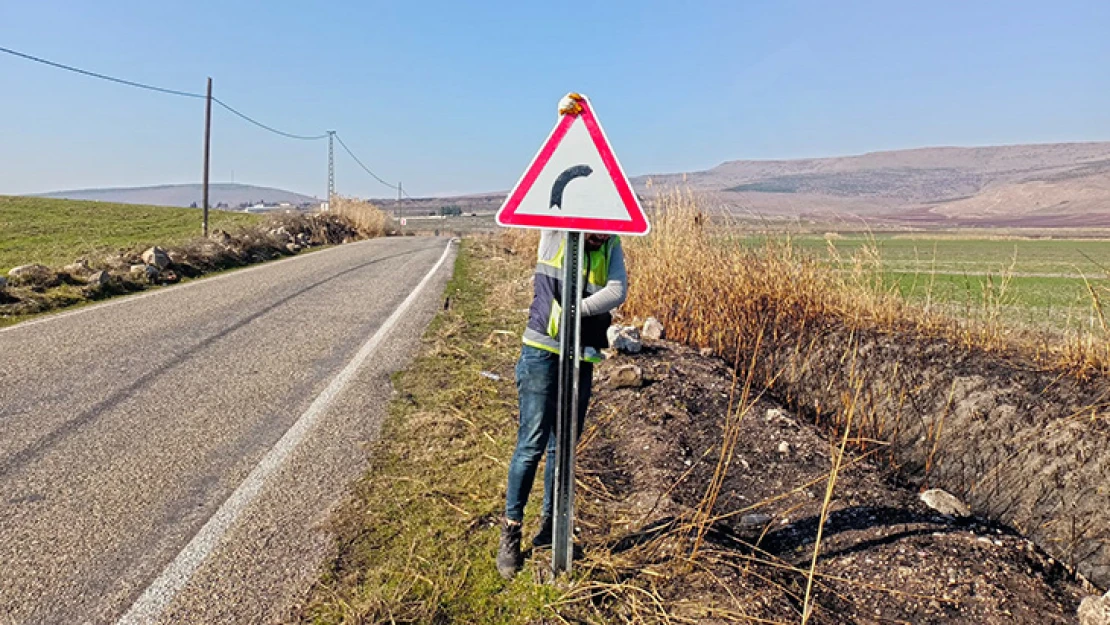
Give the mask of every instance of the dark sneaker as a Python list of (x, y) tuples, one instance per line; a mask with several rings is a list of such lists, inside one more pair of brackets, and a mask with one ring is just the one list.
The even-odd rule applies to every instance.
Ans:
[(534, 548), (541, 547), (549, 547), (552, 542), (552, 517), (548, 516), (544, 516), (541, 520), (539, 531), (535, 535), (532, 540), (532, 544)]
[(498, 571), (504, 579), (511, 580), (523, 565), (523, 557), (521, 551), (521, 542), (522, 528), (521, 524), (504, 519), (502, 522), (499, 548), (496, 560), (496, 566)]

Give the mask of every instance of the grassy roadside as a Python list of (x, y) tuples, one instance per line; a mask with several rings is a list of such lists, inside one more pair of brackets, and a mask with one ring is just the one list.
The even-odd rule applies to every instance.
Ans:
[[(435, 318), (425, 335), (421, 352), (409, 368), (394, 378), (397, 395), (371, 460), (371, 469), (355, 487), (354, 496), (333, 519), (339, 540), (337, 554), (307, 602), (301, 619), (309, 623), (397, 622), (525, 623), (542, 619), (557, 591), (548, 585), (534, 583), (533, 572), (527, 569), (511, 583), (504, 582), (495, 571), (493, 558), (498, 538), (497, 520), (502, 512), (506, 469), (515, 435), (515, 393), (512, 370), (519, 347), (519, 335), (530, 296), (526, 247), (513, 254), (489, 238), (464, 240), (447, 293), (451, 304)], [(499, 379), (482, 376), (482, 372), (494, 373)]]
[[(119, 249), (157, 244), (165, 247), (180, 244), (199, 236), (203, 210), (197, 209), (120, 204), (113, 203), (10, 196), (0, 196), (0, 275), (18, 265), (37, 263), (58, 267), (73, 262), (77, 257), (109, 253)], [(264, 216), (213, 210), (210, 214), (210, 228), (228, 230), (262, 223)]]
[[(12, 264), (44, 263), (49, 258), (61, 259), (57, 264), (41, 266), (0, 283), (0, 327), (12, 325), (37, 316), (167, 284), (172, 284), (258, 263), (360, 239), (384, 236), (394, 231), (388, 217), (371, 203), (341, 197), (331, 213), (276, 214), (264, 216), (213, 212), (212, 238), (198, 237), (183, 219), (196, 213), (187, 209), (116, 205), (93, 202), (46, 201), (35, 198), (0, 198), (0, 226), (10, 226), (0, 236), (0, 266), (7, 260)], [(140, 252), (152, 243), (163, 249), (170, 262), (148, 268)], [(222, 224), (226, 227), (239, 224), (229, 233), (217, 227)], [(72, 262), (82, 252), (86, 256)]]

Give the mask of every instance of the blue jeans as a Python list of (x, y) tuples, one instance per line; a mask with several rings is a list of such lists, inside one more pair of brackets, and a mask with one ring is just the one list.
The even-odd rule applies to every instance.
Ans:
[[(523, 520), (524, 512), (534, 481), (540, 460), (546, 450), (544, 481), (543, 515), (552, 515), (552, 503), (556, 438), (553, 434), (557, 417), (559, 355), (525, 345), (515, 368), (520, 414), (516, 447), (509, 465), (505, 517), (518, 522)], [(581, 362), (579, 388), (579, 410), (576, 433), (580, 436), (591, 393), (592, 363)]]

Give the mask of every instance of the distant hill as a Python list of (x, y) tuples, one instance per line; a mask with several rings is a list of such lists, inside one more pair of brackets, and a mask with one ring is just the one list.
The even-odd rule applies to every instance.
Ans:
[[(934, 227), (961, 226), (1010, 227), (1110, 227), (1110, 141), (975, 147), (937, 147), (868, 153), (854, 156), (785, 160), (732, 160), (705, 171), (637, 176), (631, 180), (638, 195), (648, 198), (671, 189), (690, 189), (710, 198), (709, 208), (740, 216), (849, 222), (854, 226), (875, 225)], [(405, 200), (400, 209), (409, 214), (433, 213), (444, 206), (460, 206), (465, 213), (495, 211), (507, 194), (503, 192)], [(390, 211), (398, 209), (395, 201), (379, 202)]]
[(649, 194), (668, 188), (685, 187), (712, 194), (723, 210), (768, 216), (858, 219), (925, 225), (1054, 226), (1110, 226), (1110, 142), (1093, 142), (963, 148), (943, 147), (880, 152), (844, 157), (788, 160), (730, 161), (705, 171), (637, 177), (632, 181), (639, 192)]
[[(201, 184), (181, 184), (143, 187), (91, 189), (62, 191), (40, 194), (40, 197), (165, 206), (187, 207), (194, 203), (198, 206), (202, 204), (203, 190)], [(233, 183), (210, 184), (209, 197), (210, 207), (224, 204), (233, 208), (245, 203), (252, 204), (262, 202), (269, 204), (289, 203), (295, 206), (303, 204), (319, 204), (320, 199), (280, 189)]]

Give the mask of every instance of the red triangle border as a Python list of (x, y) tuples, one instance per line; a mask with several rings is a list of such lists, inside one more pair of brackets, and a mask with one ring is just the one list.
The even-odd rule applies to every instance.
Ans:
[[(499, 225), (506, 226), (620, 234), (645, 235), (651, 230), (643, 209), (631, 188), (601, 127), (594, 115), (588, 100), (584, 99), (578, 102), (583, 109), (576, 115), (564, 114), (520, 180), (497, 213), (496, 220)], [(516, 214), (517, 209), (561, 142), (565, 137), (576, 118), (581, 118), (630, 217), (630, 221), (595, 218)]]

